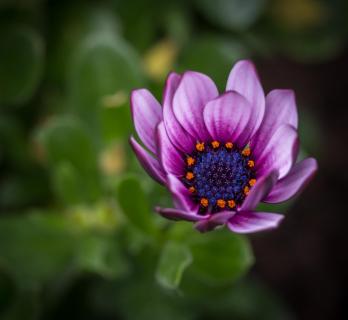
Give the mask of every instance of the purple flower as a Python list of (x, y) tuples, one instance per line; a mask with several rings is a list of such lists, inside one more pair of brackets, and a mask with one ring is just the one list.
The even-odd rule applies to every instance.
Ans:
[(168, 77), (165, 88), (162, 107), (148, 90), (144, 89), (133, 90), (131, 97), (131, 107), (135, 128), (147, 151), (131, 136), (130, 143), (139, 161), (151, 177), (168, 188), (172, 195), (175, 208), (156, 208), (157, 212), (168, 219), (192, 221), (200, 232), (210, 231), (219, 225), (226, 224), (231, 231), (239, 233), (249, 233), (276, 227), (284, 217), (280, 214), (254, 211), (259, 202), (278, 203), (289, 199), (299, 192), (310, 180), (317, 169), (317, 161), (312, 157), (296, 163), (299, 147), (297, 128), (298, 118), (293, 90), (274, 90), (265, 96), (254, 66), (250, 61), (239, 61), (233, 68), (228, 78), (225, 92), (220, 95), (213, 81), (207, 76), (198, 72), (188, 71), (181, 75), (172, 72)]

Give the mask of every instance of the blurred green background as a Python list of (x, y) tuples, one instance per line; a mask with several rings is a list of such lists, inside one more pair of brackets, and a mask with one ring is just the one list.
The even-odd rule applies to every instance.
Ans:
[[(138, 0), (62, 1), (40, 0), (0, 0), (0, 319), (102, 319), (160, 320), (259, 319), (340, 319), (343, 308), (343, 278), (347, 277), (344, 223), (347, 219), (342, 201), (346, 193), (347, 174), (342, 168), (346, 167), (347, 157), (341, 150), (346, 143), (346, 100), (348, 61), (348, 1), (292, 0), (191, 0), (183, 1)], [(161, 100), (164, 81), (169, 71), (195, 70), (206, 73), (223, 89), (230, 69), (237, 60), (251, 57), (257, 65), (266, 92), (273, 88), (294, 88), (297, 93), (303, 156), (309, 154), (319, 158), (320, 170), (317, 178), (297, 201), (278, 206), (272, 210), (287, 213), (284, 224), (274, 232), (246, 237), (221, 230), (201, 235), (187, 223), (171, 223), (157, 216), (152, 209), (156, 204), (171, 205), (167, 191), (149, 179), (139, 166), (128, 145), (128, 138), (133, 132), (129, 107), (129, 94), (132, 88), (147, 87)]]

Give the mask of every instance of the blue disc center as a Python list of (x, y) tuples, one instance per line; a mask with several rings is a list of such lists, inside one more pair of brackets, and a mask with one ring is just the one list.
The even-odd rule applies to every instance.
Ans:
[(216, 150), (211, 148), (203, 152), (197, 154), (195, 164), (192, 168), (195, 178), (192, 184), (196, 190), (196, 198), (207, 198), (210, 206), (216, 206), (217, 200), (222, 199), (226, 201), (230, 200), (234, 200), (237, 204), (241, 204), (245, 197), (244, 189), (248, 184), (250, 179), (254, 177), (253, 171), (248, 167), (248, 160), (251, 158), (243, 156), (239, 150), (227, 150), (224, 148), (220, 148)]

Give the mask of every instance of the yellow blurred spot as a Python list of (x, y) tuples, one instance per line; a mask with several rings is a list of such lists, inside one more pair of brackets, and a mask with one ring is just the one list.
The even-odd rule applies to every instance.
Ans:
[(162, 81), (173, 68), (176, 57), (178, 52), (178, 48), (174, 41), (166, 39), (159, 42), (146, 53), (144, 57), (144, 66), (145, 70), (149, 77), (153, 78), (153, 79), (158, 81)]
[(255, 185), (256, 183), (256, 179), (250, 179), (249, 182), (249, 184), (251, 187)]
[(122, 218), (120, 214), (115, 210), (115, 208), (107, 203), (98, 203), (91, 206), (78, 206), (70, 207), (67, 212), (67, 217), (73, 221), (71, 221), (72, 225), (78, 229), (90, 229), (108, 231), (112, 231), (118, 228), (122, 222)]
[(314, 27), (322, 23), (328, 16), (329, 11), (327, 7), (322, 1), (316, 0), (275, 0), (272, 10), (273, 17), (278, 21), (278, 23), (290, 29), (299, 30), (307, 28)]
[(116, 175), (124, 171), (126, 166), (126, 157), (124, 147), (122, 144), (114, 144), (109, 147), (102, 151), (102, 152), (99, 159), (100, 163), (100, 166), (102, 170), (105, 175)]
[(128, 101), (128, 97), (125, 91), (121, 90), (113, 94), (104, 96), (102, 99), (102, 106), (106, 108), (116, 108), (121, 106), (127, 103)]
[(194, 193), (196, 190), (192, 185), (190, 188), (189, 186), (189, 191), (190, 193)]

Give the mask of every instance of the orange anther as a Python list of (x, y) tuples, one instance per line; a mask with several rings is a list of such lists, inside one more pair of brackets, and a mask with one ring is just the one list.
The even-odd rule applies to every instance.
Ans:
[(201, 152), (204, 151), (204, 142), (200, 143), (197, 143), (196, 146), (196, 150)]
[(253, 160), (249, 160), (248, 162), (248, 166), (251, 168), (253, 168), (255, 164)]
[(218, 199), (217, 202), (217, 206), (221, 208), (225, 208), (226, 204), (226, 201), (222, 199)]
[(204, 207), (208, 207), (209, 203), (208, 199), (206, 198), (201, 198), (200, 200), (200, 204)]
[(242, 155), (245, 156), (249, 156), (251, 152), (250, 148), (248, 147), (246, 148), (242, 151)]
[(186, 160), (188, 165), (191, 166), (195, 163), (195, 158), (191, 157), (188, 157)]
[(250, 179), (249, 182), (249, 184), (251, 187), (255, 185), (256, 183), (256, 179)]
[(196, 190), (192, 185), (190, 188), (189, 186), (189, 191), (190, 193), (194, 193)]
[(218, 148), (220, 145), (220, 143), (219, 142), (215, 140), (215, 142), (214, 140), (211, 144), (214, 149)]
[(186, 175), (186, 179), (191, 180), (194, 178), (194, 174), (191, 172), (187, 172)]
[(236, 205), (235, 201), (233, 200), (228, 200), (228, 205), (230, 208), (234, 208)]
[(231, 142), (227, 142), (226, 144), (225, 142), (225, 147), (228, 149), (232, 149), (233, 147), (233, 143)]
[(250, 190), (248, 186), (245, 186), (244, 189), (244, 194), (247, 195), (248, 195)]

